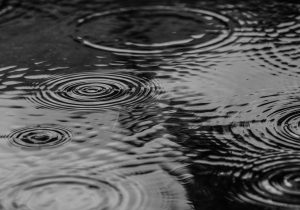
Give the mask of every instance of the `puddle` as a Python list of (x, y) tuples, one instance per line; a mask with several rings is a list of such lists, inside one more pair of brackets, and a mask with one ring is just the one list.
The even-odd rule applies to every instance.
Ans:
[(1, 115), (0, 126), (0, 209), (61, 209), (65, 210), (88, 209), (119, 210), (228, 210), (253, 209), (264, 210), (299, 209), (299, 196), (300, 101), (299, 94), (300, 23), (299, 4), (292, 0), (282, 2), (275, 0), (266, 2), (225, 0), (202, 1), (198, 2), (186, 0), (158, 1), (117, 1), (113, 0), (97, 1), (36, 0), (30, 1), (0, 0), (0, 111)]

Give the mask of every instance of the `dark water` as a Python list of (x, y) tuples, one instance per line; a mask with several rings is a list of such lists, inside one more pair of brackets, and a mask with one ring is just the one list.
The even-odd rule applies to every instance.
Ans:
[(223, 210), (257, 209), (264, 210), (300, 209), (300, 3), (296, 1), (256, 1), (217, 0), (207, 1), (173, 0), (150, 1), (84, 0), (27, 0), (0, 0), (0, 138), (0, 209), (7, 210)]

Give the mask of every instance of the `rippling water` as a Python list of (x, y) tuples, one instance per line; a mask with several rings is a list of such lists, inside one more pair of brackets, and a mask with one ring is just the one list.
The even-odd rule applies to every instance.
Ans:
[(29, 100), (40, 105), (40, 107), (57, 109), (88, 110), (119, 107), (124, 109), (127, 107), (135, 106), (137, 104), (141, 105), (150, 99), (154, 99), (161, 91), (157, 83), (153, 80), (147, 81), (147, 78), (137, 77), (134, 75), (117, 73), (103, 74), (92, 72), (80, 74), (57, 76), (49, 79), (44, 83), (40, 83), (34, 88), (36, 93), (28, 99)]
[(33, 148), (37, 147), (38, 148), (49, 147), (58, 146), (70, 140), (71, 140), (71, 134), (69, 131), (62, 127), (61, 128), (54, 125), (37, 125), (30, 127), (26, 127), (22, 129), (17, 129), (13, 131), (12, 132), (8, 137), (9, 141), (14, 145), (21, 147), (28, 148)]
[[(233, 32), (232, 24), (229, 18), (213, 12), (204, 10), (181, 7), (159, 6), (150, 6), (146, 7), (131, 7), (112, 10), (92, 14), (77, 20), (76, 36), (75, 39), (81, 42), (85, 45), (92, 48), (131, 55), (138, 55), (149, 54), (158, 56), (164, 53), (175, 53), (176, 51), (183, 52), (185, 51), (202, 52), (225, 44)], [(107, 27), (99, 32), (95, 25), (106, 25)], [(105, 37), (104, 40), (101, 36)]]
[(300, 56), (300, 4), (293, 0), (246, 1), (226, 0), (200, 1), (179, 0), (163, 1), (67, 0), (0, 0), (0, 92), (0, 110), (2, 114), (0, 124), (0, 209), (11, 210), (93, 210), (225, 210), (255, 209), (264, 210), (300, 209), (300, 82), (299, 78)]

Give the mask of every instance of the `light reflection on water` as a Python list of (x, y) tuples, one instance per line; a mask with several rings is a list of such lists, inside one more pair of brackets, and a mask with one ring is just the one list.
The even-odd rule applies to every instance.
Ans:
[(299, 209), (299, 148), (300, 126), (299, 82), (300, 6), (296, 1), (290, 0), (284, 3), (276, 0), (267, 2), (224, 0), (194, 2), (181, 0), (167, 1), (80, 1), (34, 0), (30, 1), (2, 0), (0, 4), (0, 51), (0, 110), (2, 114), (0, 124), (1, 151), (0, 202), (2, 209), (62, 209), (66, 210), (85, 209), (144, 210), (241, 209)]

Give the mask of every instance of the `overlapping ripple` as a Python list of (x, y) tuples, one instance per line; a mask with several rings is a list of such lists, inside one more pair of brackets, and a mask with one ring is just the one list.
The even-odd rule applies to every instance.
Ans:
[(25, 209), (38, 210), (42, 209), (73, 210), (79, 210), (83, 209), (90, 210), (130, 210), (153, 209), (158, 210), (162, 209), (167, 210), (188, 210), (192, 209), (188, 204), (184, 202), (184, 189), (173, 180), (161, 172), (146, 172), (142, 175), (126, 176), (105, 172), (101, 174), (88, 175), (88, 173), (83, 174), (74, 171), (73, 174), (59, 174), (51, 176), (45, 174), (38, 176), (32, 176), (15, 184), (6, 185), (6, 189), (2, 189), (0, 202), (4, 209)]
[[(254, 62), (262, 69), (267, 70), (273, 75), (277, 75), (282, 74), (292, 76), (298, 76), (299, 72), (298, 73), (299, 63), (298, 64), (299, 55), (298, 51), (299, 45), (299, 41), (294, 41), (290, 40), (290, 46), (286, 46), (284, 43), (274, 44), (269, 44), (269, 42), (263, 43), (257, 42), (256, 46), (251, 48), (245, 53), (250, 60)], [(300, 35), (295, 33), (295, 37)]]
[[(123, 206), (123, 208), (128, 209), (132, 203), (132, 209), (137, 209), (137, 204), (139, 207), (139, 202), (136, 203), (134, 200), (144, 202), (140, 199), (143, 197), (144, 193), (131, 183), (123, 184), (127, 185), (127, 189), (122, 187), (118, 187), (108, 181), (104, 181), (109, 178), (105, 178), (104, 180), (98, 179), (93, 179), (89, 177), (71, 176), (59, 176), (55, 177), (45, 177), (38, 179), (28, 181), (20, 184), (16, 191), (9, 192), (12, 199), (12, 203), (6, 205), (14, 205), (16, 210), (25, 206), (30, 209), (34, 210), (43, 209), (66, 209), (70, 210), (81, 209), (85, 209), (89, 210), (94, 209), (121, 209), (118, 207)], [(111, 176), (112, 181), (117, 183), (122, 181), (115, 178), (115, 181)], [(132, 197), (128, 196), (129, 191)]]
[(196, 52), (203, 52), (226, 45), (234, 41), (232, 35), (234, 31), (233, 21), (223, 15), (211, 11), (181, 7), (161, 6), (147, 6), (143, 7), (131, 7), (94, 13), (77, 20), (77, 25), (74, 38), (86, 46), (96, 49), (108, 51), (122, 54), (135, 55), (158, 55), (168, 53), (180, 53), (189, 51)]
[(138, 77), (130, 74), (121, 73), (111, 74), (87, 73), (80, 74), (64, 75), (55, 76), (35, 87), (36, 90), (34, 94), (27, 99), (32, 102), (43, 108), (54, 109), (89, 110), (97, 110), (105, 108), (111, 109), (122, 106), (123, 107), (130, 107), (153, 101), (162, 91), (158, 84), (155, 80), (150, 80), (142, 77)]
[(231, 191), (231, 199), (237, 200), (237, 201), (270, 206), (287, 207), (295, 209), (300, 207), (300, 153), (282, 152), (272, 152), (256, 159), (243, 170), (239, 181), (234, 186), (235, 190)]
[[(266, 10), (255, 17), (253, 15), (254, 13), (249, 13), (248, 25), (245, 29), (245, 33), (241, 34), (245, 38), (242, 50), (244, 55), (247, 55), (248, 59), (251, 60), (251, 65), (254, 65), (262, 71), (267, 71), (273, 75), (281, 75), (281, 74), (293, 76), (298, 76), (299, 62), (299, 33), (300, 25), (299, 8), (292, 4), (285, 4), (282, 2), (271, 2), (274, 4), (269, 7), (266, 5)], [(267, 16), (273, 15), (275, 11), (277, 15), (271, 18)], [(278, 8), (285, 8), (282, 10), (278, 10)], [(262, 5), (259, 7), (264, 8), (265, 6)]]
[(17, 129), (13, 130), (8, 136), (8, 139), (11, 144), (15, 146), (27, 149), (33, 149), (50, 148), (59, 146), (68, 142), (72, 140), (72, 136), (71, 132), (67, 129), (61, 126), (53, 125), (45, 125), (41, 124), (43, 125), (39, 125)]
[(227, 106), (227, 111), (229, 116), (225, 121), (227, 125), (223, 125), (224, 130), (223, 137), (220, 137), (225, 141), (234, 147), (245, 150), (249, 150), (256, 151), (266, 149), (278, 150), (279, 149), (285, 149), (300, 150), (300, 107), (299, 98), (298, 96), (299, 92), (296, 87), (295, 89), (288, 89), (281, 91), (261, 90), (260, 93), (256, 93), (248, 96), (248, 100), (253, 101), (251, 102), (237, 104), (231, 107)]

